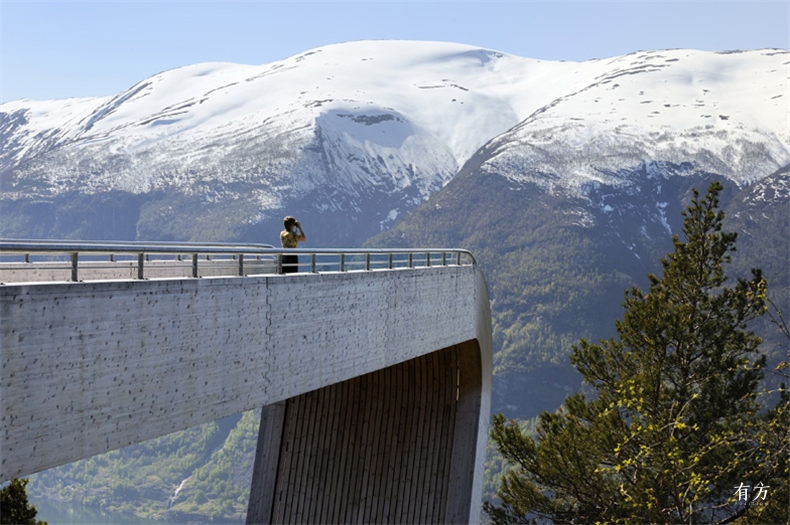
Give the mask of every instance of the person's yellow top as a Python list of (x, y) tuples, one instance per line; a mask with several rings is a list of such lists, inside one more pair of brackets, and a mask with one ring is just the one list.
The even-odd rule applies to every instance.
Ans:
[(280, 233), (280, 237), (281, 243), (283, 248), (298, 248), (298, 238), (296, 234), (292, 232), (286, 231), (288, 230), (284, 230)]

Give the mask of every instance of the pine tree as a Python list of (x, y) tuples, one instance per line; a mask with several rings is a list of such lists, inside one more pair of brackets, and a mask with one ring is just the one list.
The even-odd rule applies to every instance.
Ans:
[(591, 398), (579, 392), (569, 397), (559, 412), (541, 414), (536, 438), (524, 434), (516, 423), (496, 414), (491, 435), (502, 455), (514, 468), (504, 476), (498, 494), (502, 505), (485, 504), (485, 510), (495, 523), (525, 523), (546, 518), (558, 523), (630, 522), (651, 523), (725, 523), (748, 517), (767, 520), (787, 518), (787, 465), (786, 446), (787, 398), (783, 396), (772, 410), (761, 412), (758, 391), (765, 361), (758, 349), (761, 339), (748, 329), (751, 321), (765, 312), (767, 285), (759, 270), (753, 270), (751, 279), (728, 283), (723, 268), (735, 248), (736, 234), (721, 231), (724, 215), (718, 208), (719, 183), (713, 183), (702, 200), (697, 192), (684, 214), (684, 240), (673, 238), (674, 251), (662, 259), (663, 276), (650, 275), (648, 294), (636, 288), (626, 291), (623, 318), (616, 321), (617, 337), (594, 344), (582, 339), (573, 349), (571, 361), (595, 393)]
[(46, 525), (46, 522), (36, 521), (37, 510), (35, 506), (29, 505), (26, 492), (26, 487), (29, 480), (15, 478), (10, 481), (8, 485), (0, 489), (0, 524), (27, 525)]

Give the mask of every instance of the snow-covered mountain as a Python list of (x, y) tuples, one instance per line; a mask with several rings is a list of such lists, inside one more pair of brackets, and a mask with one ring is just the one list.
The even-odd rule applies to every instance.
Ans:
[[(668, 161), (722, 174), (740, 185), (758, 181), (790, 162), (790, 130), (788, 126), (788, 51), (770, 50), (718, 54), (686, 50), (647, 52), (581, 63), (540, 61), (461, 44), (401, 41), (363, 41), (322, 47), (278, 62), (257, 66), (220, 63), (198, 64), (160, 73), (113, 97), (51, 101), (21, 100), (0, 105), (0, 199), (5, 225), (0, 230), (3, 236), (75, 236), (213, 240), (274, 240), (283, 214), (296, 214), (313, 227), (312, 245), (355, 244), (388, 226), (445, 185), (469, 160), (518, 181), (533, 181), (545, 186), (581, 190), (589, 182), (618, 183), (621, 170), (646, 162)], [(109, 231), (97, 230), (92, 223), (108, 223), (109, 218), (121, 224)]]
[(577, 70), (585, 75), (584, 86), (576, 91), (571, 89), (492, 142), (484, 169), (509, 174), (515, 180), (528, 180), (543, 186), (579, 187), (589, 182), (619, 184), (625, 168), (657, 161), (679, 165), (686, 163), (694, 170), (719, 174), (741, 185), (753, 183), (787, 165), (790, 151), (790, 53), (776, 50), (726, 53), (704, 53), (686, 50), (641, 52), (613, 59), (582, 63)]

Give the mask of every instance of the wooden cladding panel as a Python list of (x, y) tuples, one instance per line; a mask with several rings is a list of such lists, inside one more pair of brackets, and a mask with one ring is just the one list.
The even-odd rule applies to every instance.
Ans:
[(271, 521), (277, 523), (434, 523), (445, 520), (458, 394), (458, 348), (451, 347), (410, 361), (289, 399), (286, 403), (277, 479), (275, 484)]

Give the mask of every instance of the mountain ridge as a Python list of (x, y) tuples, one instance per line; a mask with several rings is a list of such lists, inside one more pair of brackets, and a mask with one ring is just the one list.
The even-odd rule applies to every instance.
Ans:
[[(357, 233), (319, 230), (321, 243), (358, 243), (389, 226), (442, 187), (480, 150), (490, 153), (482, 168), (508, 173), (514, 178), (578, 188), (583, 181), (613, 182), (624, 162), (693, 160), (700, 168), (716, 170), (745, 185), (790, 162), (790, 135), (780, 118), (790, 54), (780, 49), (721, 54), (686, 50), (646, 52), (583, 62), (544, 62), (461, 44), (407, 41), (364, 41), (321, 47), (274, 63), (257, 66), (217, 63), (196, 64), (159, 73), (112, 97), (58, 101), (17, 101), (0, 105), (0, 201), (4, 206), (31, 199), (56, 201), (69, 190), (84, 196), (115, 192), (150, 196), (147, 207), (139, 209), (139, 239), (155, 233), (145, 225), (165, 221), (175, 212), (216, 205), (224, 211), (168, 231), (165, 238), (189, 240), (253, 240), (277, 225), (282, 214), (294, 212), (318, 221), (323, 213), (334, 213), (338, 221), (344, 214)], [(737, 110), (739, 96), (748, 86), (753, 98), (749, 111)], [(705, 125), (684, 128), (690, 105)], [(17, 237), (25, 230), (5, 228), (0, 234)], [(60, 230), (48, 236), (71, 237), (76, 233)], [(647, 123), (661, 120), (654, 130)], [(735, 169), (717, 169), (730, 163)]]

